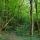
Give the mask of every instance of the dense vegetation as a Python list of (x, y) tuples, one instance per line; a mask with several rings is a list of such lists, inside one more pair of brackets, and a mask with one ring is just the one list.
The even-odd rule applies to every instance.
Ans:
[(14, 32), (14, 31), (18, 34), (23, 35), (27, 35), (31, 34), (32, 36), (36, 31), (39, 35), (40, 33), (40, 0), (0, 0), (0, 32), (4, 31), (11, 32), (11, 31)]

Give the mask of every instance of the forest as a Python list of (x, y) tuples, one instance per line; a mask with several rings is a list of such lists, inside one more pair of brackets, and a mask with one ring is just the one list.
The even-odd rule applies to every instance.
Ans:
[[(29, 36), (28, 38), (28, 40), (30, 40), (30, 38), (29, 37), (33, 37), (33, 36), (36, 36), (40, 38), (40, 0), (0, 0), (0, 40), (19, 40), (19, 39), (21, 40), (27, 40), (26, 38), (25, 39), (20, 39), (20, 37), (19, 37), (19, 39), (18, 38), (17, 39), (14, 36), (16, 35), (18, 37), (18, 36), (21, 36), (21, 38), (24, 36), (25, 37), (26, 36), (26, 37)], [(1, 35), (3, 35), (2, 37), (4, 36), (7, 36), (7, 34), (9, 35), (8, 37), (10, 37), (10, 38), (7, 38), (5, 39), (5, 37), (3, 39), (1, 38)], [(13, 37), (10, 37), (11, 36), (13, 35)], [(35, 38), (35, 40), (38, 40)], [(33, 40), (34, 40), (34, 37)], [(14, 37), (14, 39), (13, 38)], [(10, 34), (10, 35), (9, 34)], [(40, 40), (40, 39), (39, 39)]]

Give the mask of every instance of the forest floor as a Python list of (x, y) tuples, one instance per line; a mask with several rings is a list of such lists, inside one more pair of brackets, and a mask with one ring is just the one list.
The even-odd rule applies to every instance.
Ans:
[(17, 36), (16, 33), (10, 32), (12, 33), (1, 33), (0, 36), (0, 40), (40, 40), (40, 37), (34, 36), (35, 37), (25, 36)]

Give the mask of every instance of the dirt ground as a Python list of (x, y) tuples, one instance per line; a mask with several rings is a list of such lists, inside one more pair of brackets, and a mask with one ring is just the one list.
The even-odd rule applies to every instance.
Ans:
[(34, 36), (36, 37), (32, 37), (26, 36), (27, 37), (21, 36), (17, 36), (16, 33), (3, 33), (1, 34), (0, 35), (0, 40), (40, 40), (40, 37)]

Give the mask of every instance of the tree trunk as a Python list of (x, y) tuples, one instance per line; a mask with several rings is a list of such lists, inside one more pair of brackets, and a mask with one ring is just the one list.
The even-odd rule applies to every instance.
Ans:
[(32, 4), (33, 0), (30, 0), (30, 26), (31, 24), (30, 35), (34, 36), (33, 35), (33, 26), (34, 26), (32, 14)]
[(37, 7), (37, 0), (35, 0), (35, 4), (36, 12), (36, 19), (37, 21), (36, 20), (37, 23), (38, 28), (37, 26), (38, 29), (38, 35), (39, 33), (39, 27), (38, 18)]

